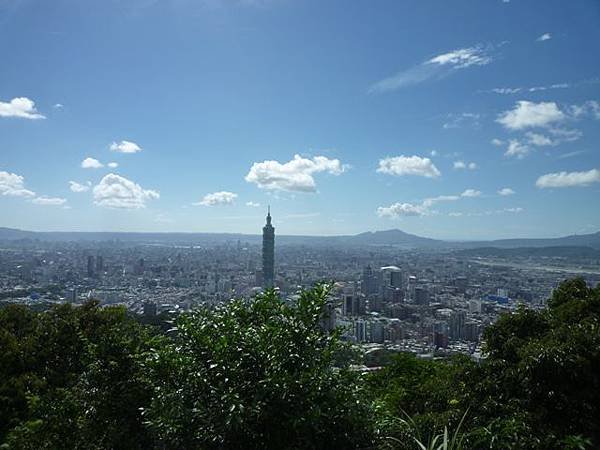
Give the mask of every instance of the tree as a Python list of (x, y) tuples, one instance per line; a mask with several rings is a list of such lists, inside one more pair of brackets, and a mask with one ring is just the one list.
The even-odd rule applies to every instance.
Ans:
[(149, 436), (142, 424), (140, 408), (149, 402), (151, 390), (144, 376), (144, 358), (152, 340), (150, 332), (128, 316), (125, 309), (119, 307), (101, 308), (95, 301), (78, 308), (63, 304), (43, 313), (32, 313), (24, 308), (8, 308), (0, 311), (0, 340), (9, 344), (1, 353), (3, 360), (11, 359), (10, 363), (1, 365), (6, 372), (0, 382), (0, 393), (10, 389), (9, 402), (3, 429), (9, 448), (35, 449), (44, 448), (75, 448), (90, 449), (115, 448), (132, 449), (149, 447)]
[(157, 349), (150, 361), (154, 388), (153, 403), (143, 412), (148, 424), (166, 448), (303, 448), (355, 448), (367, 445), (371, 439), (369, 404), (358, 395), (358, 375), (350, 371), (346, 364), (335, 368), (336, 355), (345, 348), (339, 332), (325, 333), (319, 325), (330, 287), (321, 285), (312, 290), (302, 292), (296, 304), (289, 304), (283, 301), (271, 290), (251, 300), (236, 300), (213, 309), (202, 309), (182, 316), (177, 322), (173, 343)]

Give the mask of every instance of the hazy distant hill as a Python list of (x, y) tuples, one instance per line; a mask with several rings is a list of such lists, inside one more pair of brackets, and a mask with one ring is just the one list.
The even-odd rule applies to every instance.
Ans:
[(467, 246), (507, 248), (526, 247), (586, 247), (591, 247), (596, 249), (600, 249), (600, 232), (590, 234), (574, 235), (556, 238), (524, 239), (507, 239), (479, 242), (471, 242), (465, 243)]
[(509, 248), (487, 247), (482, 247), (460, 250), (457, 253), (464, 256), (483, 257), (502, 257), (506, 258), (517, 257), (525, 257), (529, 256), (536, 257), (569, 257), (592, 258), (596, 258), (600, 259), (600, 249), (578, 246), (553, 246), (551, 247), (525, 247)]
[[(426, 248), (467, 249), (488, 247), (501, 248), (514, 248), (527, 247), (531, 248), (550, 247), (589, 247), (600, 250), (600, 232), (584, 235), (573, 235), (559, 238), (529, 239), (507, 239), (487, 241), (450, 242), (423, 237), (407, 233), (397, 229), (361, 233), (356, 235), (334, 236), (301, 236), (277, 235), (276, 242), (281, 245), (330, 245), (337, 246), (342, 245), (365, 246), (397, 246), (403, 248)], [(110, 241), (152, 243), (166, 243), (186, 245), (232, 242), (239, 240), (242, 242), (259, 243), (261, 239), (260, 235), (228, 233), (142, 233), (120, 232), (34, 232), (0, 227), (0, 240), (37, 239), (47, 241)]]
[(344, 242), (351, 244), (374, 245), (393, 245), (407, 247), (446, 247), (453, 244), (443, 241), (419, 236), (407, 233), (397, 229), (372, 232), (366, 232), (355, 235), (339, 238)]

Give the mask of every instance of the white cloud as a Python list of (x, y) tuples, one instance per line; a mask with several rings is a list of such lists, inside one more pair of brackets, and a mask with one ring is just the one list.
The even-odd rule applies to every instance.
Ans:
[(79, 193), (88, 191), (90, 188), (91, 184), (88, 180), (87, 184), (81, 184), (77, 182), (73, 181), (69, 181), (70, 186), (70, 190), (73, 192)]
[(556, 144), (552, 139), (545, 135), (537, 133), (531, 132), (527, 132), (526, 135), (528, 143), (532, 145), (539, 146), (551, 146)]
[(441, 173), (429, 158), (423, 158), (415, 155), (411, 156), (406, 156), (403, 155), (395, 157), (388, 157), (380, 160), (377, 172), (392, 175), (402, 176), (405, 175), (413, 175), (430, 178), (440, 177)]
[(422, 205), (418, 205), (407, 203), (395, 203), (387, 207), (377, 207), (377, 215), (380, 217), (384, 217), (395, 218), (411, 216), (423, 216), (429, 214), (427, 208)]
[(325, 172), (335, 175), (339, 175), (345, 171), (347, 166), (342, 165), (338, 159), (332, 159), (322, 156), (318, 156), (311, 158), (304, 158), (296, 154), (292, 160), (283, 164), (277, 161), (271, 160), (266, 160), (262, 162), (254, 163), (245, 178), (246, 182), (256, 183), (261, 189), (302, 192), (316, 192), (316, 183), (313, 175), (316, 173)]
[(81, 167), (84, 168), (91, 168), (95, 169), (104, 167), (103, 166), (103, 164), (95, 158), (87, 157), (81, 163)]
[(468, 48), (458, 49), (452, 51), (432, 58), (425, 63), (430, 64), (435, 64), (443, 66), (447, 65), (457, 69), (466, 68), (475, 65), (480, 65), (478, 66), (489, 64), (492, 60), (491, 56), (489, 56), (482, 46), (476, 46)]
[(205, 195), (201, 201), (194, 204), (197, 205), (208, 206), (225, 205), (229, 205), (233, 204), (238, 195), (234, 193), (226, 191), (219, 191), (221, 192), (210, 193)]
[(539, 42), (545, 41), (551, 39), (551, 34), (549, 33), (544, 33), (535, 40)]
[(100, 182), (93, 189), (94, 203), (98, 205), (113, 208), (135, 209), (144, 208), (146, 205), (146, 201), (159, 198), (159, 194), (157, 191), (144, 189), (136, 183), (118, 175), (111, 173), (104, 176)]
[(499, 139), (495, 138), (493, 139), (492, 139), (491, 143), (496, 146), (500, 146), (504, 145), (504, 141), (503, 141)]
[(53, 108), (56, 109), (63, 109), (64, 107), (64, 105), (60, 103), (57, 103), (53, 105)]
[(423, 207), (428, 208), (429, 208), (435, 204), (435, 203), (449, 201), (455, 201), (460, 199), (460, 196), (456, 195), (441, 195), (439, 196), (430, 198), (426, 198), (422, 203)]
[(514, 195), (515, 193), (515, 191), (513, 189), (506, 187), (499, 190), (498, 189), (498, 194), (502, 196), (507, 196)]
[(534, 92), (551, 90), (558, 89), (565, 89), (580, 85), (586, 83), (584, 80), (583, 82), (569, 83), (568, 82), (556, 83), (549, 85), (543, 85), (527, 87), (506, 87), (494, 88), (489, 90), (479, 91), (485, 93), (493, 93), (505, 95), (512, 95), (517, 94), (523, 92)]
[(260, 203), (255, 202), (251, 201), (247, 201), (249, 202), (246, 202), (246, 206), (253, 207), (260, 207)]
[(581, 138), (583, 134), (580, 130), (574, 129), (569, 129), (559, 128), (553, 127), (548, 130), (554, 137), (558, 143), (567, 142), (572, 142), (577, 140)]
[(386, 207), (378, 207), (377, 214), (379, 217), (398, 218), (402, 217), (421, 216), (433, 215), (438, 213), (437, 211), (430, 209), (436, 204), (442, 202), (451, 202), (460, 200), (461, 198), (472, 197), (477, 197), (481, 195), (481, 192), (473, 189), (468, 189), (459, 195), (442, 195), (435, 197), (425, 199), (420, 204), (406, 203), (402, 203), (398, 202)]
[(438, 55), (417, 65), (374, 83), (369, 88), (369, 93), (380, 93), (394, 90), (422, 82), (434, 78), (441, 78), (450, 73), (455, 69), (463, 69), (472, 66), (482, 66), (490, 63), (492, 59), (487, 48), (479, 45), (473, 47), (454, 50), (450, 52)]
[(465, 126), (478, 127), (481, 116), (480, 114), (472, 113), (462, 113), (460, 114), (448, 114), (447, 117), (448, 121), (443, 124), (443, 129), (448, 129), (459, 128)]
[(596, 119), (600, 119), (600, 103), (591, 99), (590, 101), (587, 101), (580, 105), (571, 105), (568, 109), (571, 116), (576, 119), (582, 117), (588, 116)]
[(488, 216), (499, 215), (509, 213), (520, 213), (525, 210), (521, 207), (508, 207), (503, 209), (493, 210), (487, 210), (478, 212), (474, 212), (466, 213), (465, 216), (476, 217)]
[(60, 206), (64, 205), (67, 201), (66, 199), (53, 197), (40, 196), (40, 197), (33, 198), (32, 203), (39, 205), (50, 206)]
[(521, 88), (514, 88), (504, 87), (502, 88), (494, 88), (489, 91), (484, 91), (487, 92), (491, 92), (504, 95), (520, 93), (523, 89)]
[(142, 151), (142, 149), (139, 145), (134, 142), (129, 141), (123, 140), (119, 142), (113, 142), (110, 146), (110, 150), (115, 152), (124, 153), (134, 153)]
[(447, 214), (451, 217), (460, 217), (464, 214), (461, 212), (451, 212)]
[(464, 169), (474, 170), (477, 169), (477, 164), (473, 162), (467, 163), (463, 162), (465, 161), (455, 161), (453, 164), (453, 168), (461, 170)]
[(544, 91), (554, 89), (565, 89), (571, 87), (571, 83), (555, 83), (555, 84), (543, 86), (534, 86), (527, 89), (527, 91), (531, 92)]
[(461, 197), (465, 197), (470, 198), (478, 197), (481, 195), (481, 191), (476, 190), (472, 189), (466, 189), (462, 194), (461, 192)]
[(542, 102), (538, 103), (527, 101), (518, 101), (515, 105), (514, 109), (506, 111), (500, 114), (496, 120), (506, 128), (512, 130), (519, 130), (534, 127), (546, 127), (564, 120), (568, 117), (560, 110), (555, 102)]
[(430, 153), (431, 156), (433, 157), (437, 156), (438, 152), (436, 150), (432, 150)]
[(39, 113), (35, 107), (35, 102), (25, 97), (18, 97), (6, 102), (0, 101), (0, 117), (13, 117), (29, 119), (45, 119), (45, 116)]
[(29, 197), (34, 197), (35, 193), (25, 188), (24, 183), (24, 177), (16, 174), (4, 171), (0, 171), (0, 195), (6, 196)]
[(521, 159), (531, 151), (530, 147), (522, 143), (517, 140), (511, 139), (509, 143), (508, 147), (505, 153), (505, 156), (514, 157)]
[(110, 162), (106, 165), (110, 168), (116, 168), (118, 167), (118, 163), (114, 162)]
[(546, 174), (542, 176), (540, 176), (536, 182), (536, 186), (540, 188), (557, 188), (566, 187), (585, 186), (594, 183), (600, 182), (600, 170), (596, 169), (591, 169), (593, 170), (578, 172), (564, 172)]

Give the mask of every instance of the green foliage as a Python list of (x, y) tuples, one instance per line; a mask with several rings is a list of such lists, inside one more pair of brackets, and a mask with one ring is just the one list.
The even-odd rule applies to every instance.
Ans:
[(150, 391), (140, 363), (151, 341), (148, 332), (127, 316), (123, 308), (100, 308), (93, 302), (76, 309), (68, 305), (57, 306), (46, 313), (35, 314), (22, 307), (10, 307), (0, 310), (0, 339), (1, 349), (0, 378), (1, 406), (0, 439), (5, 440), (9, 448), (31, 449), (36, 448), (144, 448), (148, 438), (143, 427), (139, 407), (149, 402)]
[[(487, 359), (478, 365), (466, 357), (428, 361), (409, 354), (380, 354), (373, 362), (387, 365), (380, 370), (363, 375), (350, 369), (357, 352), (341, 340), (339, 330), (328, 334), (319, 327), (329, 292), (326, 284), (304, 292), (295, 304), (283, 302), (273, 290), (259, 296), (181, 315), (170, 330), (140, 323), (122, 308), (102, 308), (93, 302), (77, 307), (62, 304), (42, 313), (14, 305), (0, 309), (0, 449), (166, 449), (259, 448), (275, 449), (368, 448), (418, 450), (428, 449), (588, 449), (600, 447), (600, 287), (590, 288), (580, 279), (566, 281), (556, 289), (544, 312), (523, 308), (503, 316), (485, 331)], [(154, 325), (165, 326), (162, 318)]]
[(586, 448), (600, 445), (600, 287), (589, 288), (582, 279), (574, 279), (561, 284), (555, 291), (545, 311), (535, 311), (522, 307), (512, 314), (504, 315), (485, 331), (487, 360), (478, 366), (465, 360), (425, 361), (410, 355), (398, 355), (389, 366), (368, 377), (367, 384), (375, 408), (378, 430), (383, 446), (406, 449), (414, 448), (410, 438), (416, 438), (427, 447), (438, 436), (437, 446), (443, 441), (444, 427), (455, 428), (462, 411), (471, 411), (462, 425), (463, 443), (466, 448), (511, 449)]
[(166, 448), (353, 448), (363, 446), (370, 441), (368, 404), (359, 397), (356, 385), (357, 375), (349, 371), (346, 364), (335, 368), (336, 355), (347, 349), (337, 332), (329, 334), (322, 331), (319, 324), (329, 287), (322, 285), (311, 291), (303, 292), (295, 306), (282, 302), (272, 290), (250, 301), (236, 300), (213, 309), (201, 309), (180, 318), (177, 323), (177, 335), (171, 344), (158, 349), (149, 362), (155, 380), (153, 402), (144, 412), (148, 424)]

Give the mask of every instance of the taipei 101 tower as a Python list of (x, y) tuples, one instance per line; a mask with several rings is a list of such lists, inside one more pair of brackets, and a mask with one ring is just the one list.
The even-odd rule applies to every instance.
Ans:
[(263, 228), (262, 258), (263, 284), (264, 288), (270, 288), (274, 287), (274, 242), (275, 236), (274, 234), (275, 230), (271, 223), (270, 206), (269, 206), (266, 218), (266, 224)]

